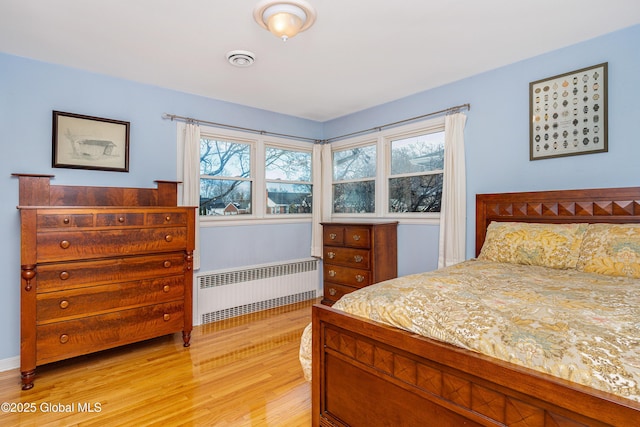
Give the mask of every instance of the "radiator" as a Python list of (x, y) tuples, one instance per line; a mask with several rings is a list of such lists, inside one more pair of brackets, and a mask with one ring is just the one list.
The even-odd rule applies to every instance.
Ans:
[(319, 281), (318, 260), (313, 258), (294, 260), (270, 264), (264, 264), (209, 272), (196, 275), (197, 291), (196, 303), (197, 307), (197, 319), (193, 319), (201, 324), (214, 322), (242, 315), (316, 298), (319, 293)]

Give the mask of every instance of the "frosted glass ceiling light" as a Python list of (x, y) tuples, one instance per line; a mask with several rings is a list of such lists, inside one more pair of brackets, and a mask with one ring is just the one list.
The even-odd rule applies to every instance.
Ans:
[(280, 1), (274, 0), (267, 0), (259, 3), (254, 10), (254, 18), (259, 25), (268, 30), (275, 35), (285, 41), (310, 27), (314, 22), (316, 18), (316, 13), (314, 8), (308, 2), (301, 0)]

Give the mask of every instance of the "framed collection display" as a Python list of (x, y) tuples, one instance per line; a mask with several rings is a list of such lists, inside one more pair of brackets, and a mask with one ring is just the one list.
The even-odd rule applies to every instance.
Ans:
[(530, 83), (530, 160), (535, 160), (556, 157), (595, 153), (608, 151), (607, 128), (607, 62)]
[(128, 122), (69, 113), (53, 111), (53, 132), (52, 167), (61, 168), (88, 169), (109, 171), (128, 172), (129, 164), (129, 137), (130, 123)]

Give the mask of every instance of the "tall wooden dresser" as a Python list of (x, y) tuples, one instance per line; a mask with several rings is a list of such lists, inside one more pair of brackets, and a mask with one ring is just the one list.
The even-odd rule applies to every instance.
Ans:
[(397, 222), (346, 223), (336, 222), (323, 223), (323, 265), (324, 291), (323, 304), (331, 305), (344, 295), (360, 288), (385, 280), (397, 277)]
[(19, 178), (19, 207), (21, 222), (21, 365), (22, 389), (33, 388), (36, 366), (181, 331), (184, 346), (189, 347), (192, 327), (192, 267), (194, 244), (195, 207), (177, 207), (177, 182), (157, 181), (157, 189), (108, 187), (58, 186), (50, 184), (51, 175), (13, 174)]

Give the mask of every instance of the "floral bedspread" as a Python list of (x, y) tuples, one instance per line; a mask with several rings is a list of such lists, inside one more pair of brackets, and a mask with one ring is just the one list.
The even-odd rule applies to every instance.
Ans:
[[(340, 310), (436, 339), (640, 402), (640, 279), (585, 273), (572, 269), (564, 270), (478, 260), (470, 260), (441, 270), (402, 277), (373, 285), (344, 296), (333, 307)], [(300, 358), (307, 380), (311, 375), (311, 330), (309, 325), (303, 334), (300, 350)]]

